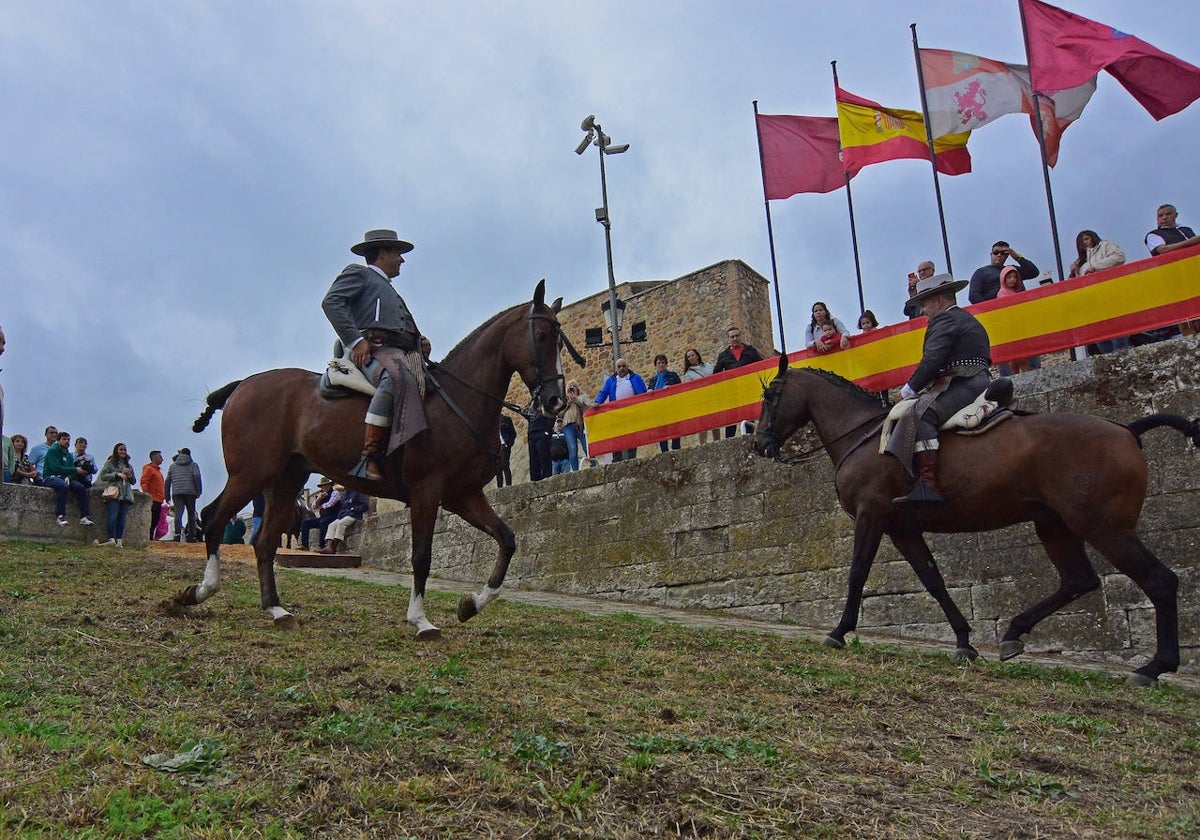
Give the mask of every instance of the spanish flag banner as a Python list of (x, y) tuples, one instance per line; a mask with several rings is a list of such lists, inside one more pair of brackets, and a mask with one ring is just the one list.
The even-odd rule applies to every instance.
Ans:
[[(844, 169), (853, 176), (865, 166), (894, 159), (928, 159), (929, 153), (925, 125), (921, 114), (915, 111), (886, 108), (875, 102), (862, 98), (836, 87), (837, 111)], [(938, 172), (948, 175), (964, 174), (971, 171), (970, 155), (966, 147), (970, 134), (966, 132), (945, 135), (934, 140), (935, 161)]]
[[(990, 333), (993, 364), (1060, 350), (1200, 318), (1200, 292), (1194, 280), (1200, 269), (1200, 248), (1192, 248), (1048, 285), (968, 307)], [(755, 364), (593, 408), (585, 415), (589, 452), (594, 456), (758, 418), (764, 388), (777, 374), (778, 357)], [(790, 367), (811, 366), (829, 370), (874, 392), (892, 388), (906, 382), (922, 356), (925, 319), (919, 318), (851, 336), (851, 348), (822, 354), (807, 350), (789, 354)]]

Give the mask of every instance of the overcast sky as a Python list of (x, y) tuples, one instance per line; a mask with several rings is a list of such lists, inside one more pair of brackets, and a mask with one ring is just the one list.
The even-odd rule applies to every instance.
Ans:
[[(439, 357), (492, 313), (529, 297), (538, 278), (569, 303), (606, 287), (603, 229), (593, 220), (601, 193), (595, 149), (576, 157), (580, 120), (593, 112), (615, 143), (631, 143), (629, 154), (607, 159), (615, 271), (619, 281), (672, 278), (733, 257), (772, 275), (751, 101), (764, 113), (834, 115), (830, 60), (847, 90), (890, 106), (919, 108), (909, 24), (916, 22), (922, 45), (1024, 63), (1017, 2), (601, 2), (159, 2), (4, 0), (0, 4), (0, 98), (5, 118), (0, 140), (0, 259), (3, 265), (5, 431), (38, 440), (47, 423), (88, 438), (98, 458), (125, 441), (140, 467), (150, 449), (191, 448), (204, 473), (206, 503), (225, 478), (216, 424), (199, 437), (189, 430), (209, 390), (270, 367), (323, 367), (333, 335), (318, 304), (365, 229), (392, 226), (415, 244), (397, 284)], [(1200, 104), (1158, 124), (1108, 75), (1081, 119), (1067, 131), (1052, 181), (1066, 262), (1077, 231), (1091, 227), (1139, 259), (1158, 204), (1176, 202), (1182, 224), (1200, 223), (1199, 170)], [(1050, 270), (1054, 256), (1038, 153), (1027, 118), (1014, 114), (978, 130), (970, 139), (974, 173), (941, 180), (956, 276), (968, 277), (999, 238)], [(930, 166), (917, 160), (870, 166), (852, 183), (867, 303), (885, 324), (899, 319), (907, 274), (924, 257), (944, 266)], [(788, 347), (798, 348), (812, 301), (822, 299), (848, 324), (859, 314), (844, 192), (771, 202)], [(1152, 14), (1131, 3), (1076, 0), (1067, 7), (1200, 64), (1200, 4)]]

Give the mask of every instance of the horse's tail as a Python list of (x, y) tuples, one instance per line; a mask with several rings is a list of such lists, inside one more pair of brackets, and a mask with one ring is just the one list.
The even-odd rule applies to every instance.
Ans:
[(192, 428), (195, 433), (200, 433), (206, 428), (213, 415), (224, 406), (229, 397), (243, 380), (236, 380), (209, 394), (206, 399), (207, 407), (199, 416), (194, 423)]
[(1200, 449), (1200, 418), (1189, 419), (1181, 415), (1160, 413), (1156, 413), (1138, 419), (1128, 424), (1127, 428), (1132, 432), (1140, 446), (1142, 434), (1153, 429), (1164, 426), (1168, 426), (1175, 429), (1190, 439), (1194, 446)]

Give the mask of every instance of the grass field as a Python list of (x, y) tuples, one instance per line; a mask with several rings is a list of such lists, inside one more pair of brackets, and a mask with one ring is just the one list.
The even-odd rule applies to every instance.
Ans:
[(889, 837), (1200, 837), (1200, 694), (1186, 688), (1132, 689), (1110, 676), (981, 661), (965, 666), (933, 652), (923, 655), (855, 643), (837, 652), (806, 642), (744, 632), (688, 629), (629, 616), (604, 618), (501, 601), (466, 626), (452, 620), (456, 596), (434, 594), (427, 609), (445, 633), (438, 643), (418, 645), (404, 621), (407, 590), (279, 571), (284, 604), (305, 623), (299, 632), (278, 632), (258, 609), (258, 581), (247, 563), (226, 563), (223, 592), (202, 606), (180, 611), (166, 601), (201, 574), (197, 561), (141, 551), (0, 542), (0, 837), (375, 837), (386, 838)]

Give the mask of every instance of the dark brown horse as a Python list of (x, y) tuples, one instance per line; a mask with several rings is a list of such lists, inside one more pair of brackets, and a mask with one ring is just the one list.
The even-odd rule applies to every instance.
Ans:
[(940, 482), (948, 501), (914, 511), (891, 501), (911, 490), (912, 482), (896, 458), (878, 452), (878, 430), (886, 413), (875, 396), (832, 373), (807, 368), (789, 369), (783, 360), (777, 377), (767, 388), (753, 444), (757, 454), (777, 458), (782, 442), (810, 421), (835, 467), (835, 487), (842, 507), (856, 522), (846, 606), (840, 621), (824, 641), (827, 646), (842, 648), (846, 634), (856, 628), (864, 586), (883, 536), (887, 535), (943, 610), (957, 638), (957, 657), (973, 659), (978, 655), (969, 640), (970, 627), (952, 599), (922, 534), (988, 531), (1030, 520), (1059, 575), (1059, 588), (1014, 618), (1001, 641), (1000, 658), (1005, 661), (1023, 652), (1021, 637), (1048, 616), (1101, 584), (1087, 556), (1084, 543), (1095, 548), (1144, 592), (1155, 608), (1157, 647), (1153, 658), (1129, 677), (1131, 684), (1148, 685), (1179, 665), (1177, 598), (1178, 578), (1138, 538), (1136, 530), (1146, 491), (1147, 469), (1138, 436), (1163, 424), (1177, 428), (1200, 446), (1200, 422), (1173, 415), (1151, 415), (1126, 426), (1086, 414), (1054, 413), (1016, 416), (980, 437), (942, 434)]
[(224, 490), (203, 512), (208, 560), (202, 581), (181, 591), (175, 600), (182, 605), (200, 604), (220, 589), (219, 547), (222, 525), (257, 493), (265, 492), (266, 506), (255, 549), (263, 610), (280, 626), (296, 627), (296, 619), (279, 605), (273, 563), (281, 534), (293, 519), (296, 495), (316, 469), (353, 490), (407, 502), (411, 518), (413, 586), (406, 616), (420, 639), (436, 638), (440, 632), (425, 616), (423, 601), (431, 564), (433, 530), (440, 506), (495, 538), (499, 554), (490, 578), (480, 594), (464, 596), (458, 607), (459, 621), (469, 620), (498, 595), (516, 547), (513, 531), (495, 512), (482, 490), (497, 475), (499, 415), (514, 371), (530, 389), (535, 407), (553, 414), (565, 405), (559, 343), (565, 341), (556, 316), (562, 301), (544, 304), (544, 280), (538, 284), (532, 301), (505, 310), (479, 327), (449, 353), (432, 374), (441, 390), (431, 389), (424, 402), (430, 430), (413, 439), (385, 465), (384, 487), (349, 475), (360, 459), (363, 419), (369, 398), (362, 395), (339, 399), (323, 399), (318, 390), (319, 374), (297, 369), (272, 370), (227, 385), (207, 396), (208, 407), (192, 428), (201, 432), (215, 411), (223, 408), (222, 441), (228, 477)]

